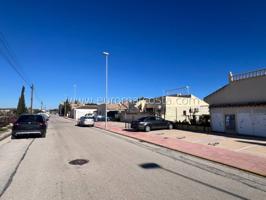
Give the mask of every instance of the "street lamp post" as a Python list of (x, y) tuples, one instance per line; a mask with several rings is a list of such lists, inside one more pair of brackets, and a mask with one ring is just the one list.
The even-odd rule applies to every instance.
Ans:
[(107, 129), (107, 105), (108, 89), (108, 59), (109, 53), (107, 52), (103, 52), (104, 57), (105, 55), (106, 67), (106, 80), (105, 84), (106, 82), (105, 86), (106, 88), (105, 95), (105, 129)]
[(75, 84), (73, 85), (74, 91), (74, 104), (76, 100), (76, 95), (77, 85)]

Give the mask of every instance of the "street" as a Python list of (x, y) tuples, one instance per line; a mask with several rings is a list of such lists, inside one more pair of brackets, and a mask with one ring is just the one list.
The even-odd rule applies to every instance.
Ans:
[[(52, 115), (50, 119), (46, 138), (24, 138), (15, 140), (7, 139), (0, 141), (0, 199), (7, 200), (42, 200), (67, 199), (71, 200), (98, 199), (138, 199), (205, 199), (250, 199), (263, 200), (266, 196), (266, 182), (265, 178), (190, 156), (163, 148), (120, 136), (96, 128), (75, 126), (75, 121)], [(82, 165), (72, 165), (68, 162), (76, 159), (84, 159), (89, 162)]]

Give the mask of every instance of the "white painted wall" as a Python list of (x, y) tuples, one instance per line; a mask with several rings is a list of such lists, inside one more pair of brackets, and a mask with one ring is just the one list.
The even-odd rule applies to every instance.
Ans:
[(254, 122), (255, 120), (254, 127), (254, 134), (258, 136), (261, 136), (266, 137), (266, 111), (263, 113), (254, 113)]
[(92, 114), (96, 111), (98, 110), (96, 109), (74, 109), (74, 117), (73, 115), (74, 119), (75, 119), (77, 120), (81, 117), (87, 114)]
[(215, 112), (211, 113), (211, 126), (213, 131), (222, 132), (226, 131), (225, 130), (224, 115), (223, 113), (219, 112)]
[(237, 127), (238, 133), (246, 135), (253, 135), (253, 121), (252, 116), (250, 112), (239, 112), (237, 115), (236, 119), (237, 121)]
[(247, 135), (259, 136), (266, 137), (266, 106), (256, 106), (251, 107), (239, 107), (217, 108), (212, 108), (211, 111), (211, 126), (213, 131), (221, 132), (225, 132), (225, 125), (224, 121), (225, 115), (232, 114), (234, 114), (236, 118), (236, 133)]

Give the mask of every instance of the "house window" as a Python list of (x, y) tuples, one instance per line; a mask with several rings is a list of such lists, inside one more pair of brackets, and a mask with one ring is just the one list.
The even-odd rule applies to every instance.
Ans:
[(183, 113), (184, 116), (186, 116), (186, 110), (184, 110)]
[(229, 130), (234, 131), (235, 129), (235, 115), (225, 115), (225, 126), (226, 130)]

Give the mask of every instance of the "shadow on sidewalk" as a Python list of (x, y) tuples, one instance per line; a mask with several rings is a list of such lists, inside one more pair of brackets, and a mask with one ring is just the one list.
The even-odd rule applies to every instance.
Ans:
[(213, 135), (226, 137), (231, 138), (240, 139), (255, 140), (262, 141), (266, 141), (266, 138), (265, 137), (253, 136), (242, 135), (236, 134), (223, 133), (217, 132), (211, 132), (213, 133), (208, 133), (209, 135)]
[(125, 128), (121, 130), (124, 130), (122, 131), (135, 132), (136, 133), (140, 131), (133, 130), (135, 129), (127, 128)]
[(248, 135), (234, 134), (230, 133), (216, 132), (209, 132), (197, 131), (181, 129), (172, 129), (175, 130), (186, 131), (195, 133), (196, 134), (204, 134), (216, 136), (228, 137), (229, 138), (242, 139), (253, 140), (262, 141), (266, 141), (266, 138), (265, 137), (255, 136)]
[(250, 144), (258, 145), (262, 146), (266, 146), (266, 143), (255, 142), (249, 141), (236, 140), (236, 142), (238, 142)]

